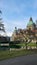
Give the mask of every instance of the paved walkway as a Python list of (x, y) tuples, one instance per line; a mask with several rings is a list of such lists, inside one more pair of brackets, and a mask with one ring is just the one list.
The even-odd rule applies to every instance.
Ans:
[(9, 59), (1, 61), (0, 60), (0, 65), (37, 65), (37, 55), (32, 55), (28, 56), (30, 55), (27, 56), (17, 57), (13, 59)]

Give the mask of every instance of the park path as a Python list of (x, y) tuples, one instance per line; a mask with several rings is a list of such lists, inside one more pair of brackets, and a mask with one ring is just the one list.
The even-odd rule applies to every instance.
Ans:
[(0, 61), (0, 65), (37, 65), (37, 54), (33, 55), (29, 55), (20, 57), (17, 57), (12, 59), (8, 59), (6, 60)]

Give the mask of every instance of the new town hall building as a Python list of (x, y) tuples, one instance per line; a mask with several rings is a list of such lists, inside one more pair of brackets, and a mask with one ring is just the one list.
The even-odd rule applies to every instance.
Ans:
[(27, 25), (26, 29), (17, 29), (17, 27), (15, 27), (15, 29), (12, 35), (11, 40), (12, 41), (22, 41), (31, 40), (31, 42), (36, 42), (37, 40), (37, 20), (35, 24), (33, 21), (31, 16)]

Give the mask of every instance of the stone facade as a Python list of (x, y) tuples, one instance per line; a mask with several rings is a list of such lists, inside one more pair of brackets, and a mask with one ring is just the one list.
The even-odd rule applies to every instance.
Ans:
[(26, 29), (17, 29), (15, 26), (15, 29), (12, 35), (11, 40), (12, 41), (20, 40), (20, 41), (33, 40), (32, 43), (34, 40), (37, 41), (37, 27), (35, 23), (33, 22), (32, 18), (30, 18), (29, 23), (27, 25)]

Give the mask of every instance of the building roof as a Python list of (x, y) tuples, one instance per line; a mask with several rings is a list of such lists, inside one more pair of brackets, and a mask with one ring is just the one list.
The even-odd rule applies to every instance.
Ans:
[(32, 32), (36, 32), (37, 34), (37, 30), (32, 30)]
[(35, 24), (32, 19), (31, 17), (27, 26), (30, 26), (35, 25)]

